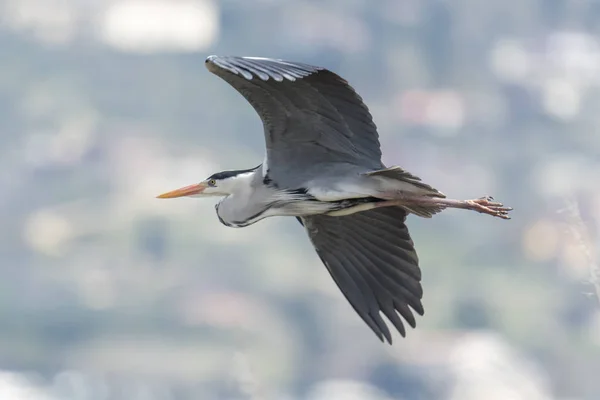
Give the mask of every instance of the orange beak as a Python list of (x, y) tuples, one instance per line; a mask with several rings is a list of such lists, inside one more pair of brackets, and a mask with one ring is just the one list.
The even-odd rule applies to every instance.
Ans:
[(188, 186), (168, 192), (162, 194), (156, 197), (161, 199), (168, 198), (175, 198), (195, 195), (200, 194), (206, 189), (207, 185), (203, 183), (199, 183), (201, 184), (196, 184)]

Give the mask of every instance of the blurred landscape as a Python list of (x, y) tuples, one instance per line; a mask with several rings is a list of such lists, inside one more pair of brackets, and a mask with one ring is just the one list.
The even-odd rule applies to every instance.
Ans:
[[(600, 398), (600, 271), (598, 263), (600, 216), (600, 2), (589, 0), (379, 0), (104, 0), (0, 0), (0, 400), (175, 400), (200, 399), (357, 400), (596, 400)], [(274, 57), (327, 67), (347, 79), (367, 103), (378, 126), (386, 165), (400, 165), (454, 199), (490, 195), (515, 209), (509, 222), (461, 210), (448, 210), (432, 219), (408, 217), (423, 272), (425, 314), (404, 340), (396, 333), (393, 346), (382, 345), (345, 300), (313, 250), (303, 228), (292, 218), (271, 218), (241, 230), (219, 224), (212, 199), (156, 200), (157, 194), (202, 180), (217, 170), (253, 167), (263, 161), (264, 143), (260, 119), (240, 95), (203, 66), (209, 54)]]

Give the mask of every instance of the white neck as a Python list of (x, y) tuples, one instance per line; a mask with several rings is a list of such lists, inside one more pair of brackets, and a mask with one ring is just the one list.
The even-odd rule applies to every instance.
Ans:
[(254, 184), (256, 170), (251, 172), (245, 173), (224, 180), (219, 187), (223, 192), (225, 197), (223, 197), (216, 207), (217, 213), (222, 223), (229, 226), (245, 226), (245, 224), (238, 225), (239, 221), (244, 221), (248, 223), (253, 223), (255, 218), (252, 217), (260, 213), (268, 203), (269, 196), (262, 196), (263, 190), (270, 190), (266, 187)]

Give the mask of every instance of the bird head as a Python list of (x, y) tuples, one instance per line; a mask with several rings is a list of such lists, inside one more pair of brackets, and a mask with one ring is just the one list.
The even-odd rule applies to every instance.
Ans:
[(157, 196), (157, 198), (197, 197), (205, 197), (218, 196), (222, 197), (230, 195), (235, 192), (237, 188), (248, 186), (253, 173), (256, 168), (248, 170), (225, 171), (213, 174), (202, 182), (183, 187)]

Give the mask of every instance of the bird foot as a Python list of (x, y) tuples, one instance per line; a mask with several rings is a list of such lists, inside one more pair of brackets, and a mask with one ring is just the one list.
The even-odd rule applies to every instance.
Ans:
[(472, 210), (504, 219), (510, 219), (508, 212), (514, 209), (510, 207), (506, 207), (501, 203), (494, 201), (493, 197), (489, 196), (485, 196), (480, 198), (471, 200), (466, 200), (467, 206)]

